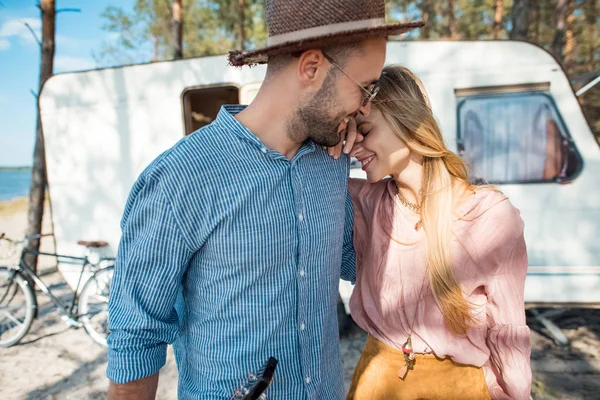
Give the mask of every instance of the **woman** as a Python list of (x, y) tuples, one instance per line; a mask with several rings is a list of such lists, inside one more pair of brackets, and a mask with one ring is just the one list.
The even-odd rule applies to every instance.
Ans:
[(350, 187), (355, 213), (354, 238), (357, 260), (357, 281), (350, 303), (353, 318), (370, 335), (355, 371), (348, 399), (529, 399), (531, 383), (529, 330), (525, 322), (523, 294), (527, 263), (522, 221), (517, 210), (498, 190), (488, 186), (477, 187), (469, 184), (466, 163), (446, 148), (422, 84), (409, 70), (398, 66), (385, 67), (380, 83), (380, 90), (369, 117), (357, 122), (365, 140), (354, 146), (351, 154), (361, 162), (368, 181), (351, 180)]

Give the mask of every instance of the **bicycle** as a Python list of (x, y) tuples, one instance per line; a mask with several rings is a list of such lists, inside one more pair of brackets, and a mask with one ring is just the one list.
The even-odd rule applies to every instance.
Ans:
[[(5, 258), (14, 255), (18, 245), (23, 245), (17, 266), (0, 266), (0, 348), (6, 348), (16, 344), (27, 334), (37, 314), (37, 300), (34, 288), (36, 285), (49, 298), (52, 304), (61, 313), (61, 318), (69, 327), (83, 328), (93, 341), (105, 347), (108, 334), (108, 301), (114, 266), (114, 258), (99, 258), (93, 260), (94, 250), (107, 247), (107, 243), (102, 241), (88, 242), (79, 240), (78, 245), (84, 246), (86, 250), (84, 257), (77, 257), (54, 253), (48, 253), (27, 249), (28, 240), (41, 238), (50, 235), (31, 235), (20, 241), (11, 240), (0, 233), (0, 244), (8, 247), (4, 254)], [(55, 257), (58, 262), (81, 264), (82, 268), (71, 301), (64, 304), (58, 299), (27, 263), (25, 258), (26, 254), (31, 254)], [(82, 286), (82, 279), (87, 270), (93, 274)]]

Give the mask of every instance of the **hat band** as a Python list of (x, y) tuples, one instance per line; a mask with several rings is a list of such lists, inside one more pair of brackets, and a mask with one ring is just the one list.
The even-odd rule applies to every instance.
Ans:
[(322, 36), (343, 32), (364, 29), (373, 28), (385, 25), (385, 17), (365, 20), (351, 21), (327, 25), (295, 31), (268, 37), (268, 47), (290, 42), (294, 42), (303, 40), (316, 38)]

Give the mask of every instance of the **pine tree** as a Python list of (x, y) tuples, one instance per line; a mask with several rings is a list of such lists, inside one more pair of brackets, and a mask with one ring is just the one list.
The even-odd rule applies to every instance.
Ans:
[(512, 29), (510, 35), (510, 39), (515, 40), (526, 40), (529, 26), (529, 15), (532, 4), (536, 1), (524, 0), (513, 0), (512, 11)]

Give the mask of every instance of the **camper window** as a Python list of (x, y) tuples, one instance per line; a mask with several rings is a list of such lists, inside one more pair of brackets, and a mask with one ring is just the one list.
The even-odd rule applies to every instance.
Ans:
[(459, 98), (458, 107), (458, 143), (461, 154), (470, 164), (472, 177), (475, 182), (506, 183), (561, 182), (574, 179), (581, 168), (581, 159), (563, 123), (551, 98), (546, 92), (509, 93), (468, 94)]
[(183, 109), (186, 135), (191, 133), (204, 126), (212, 122), (216, 117), (221, 107), (226, 104), (239, 104), (239, 88), (231, 85), (225, 86), (215, 86), (209, 87), (189, 88), (185, 90), (182, 97), (183, 103)]

